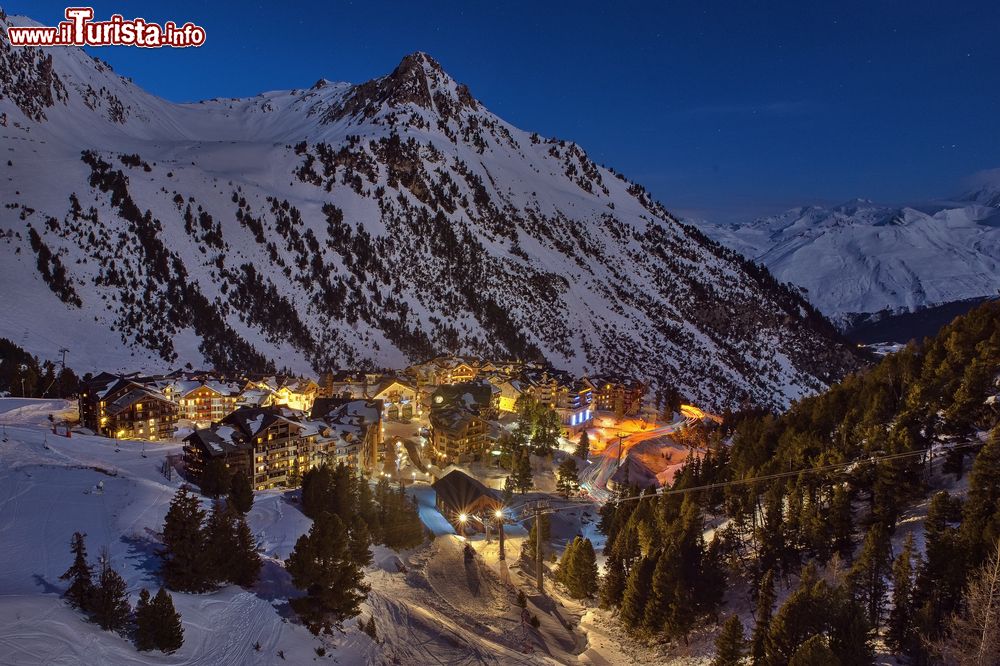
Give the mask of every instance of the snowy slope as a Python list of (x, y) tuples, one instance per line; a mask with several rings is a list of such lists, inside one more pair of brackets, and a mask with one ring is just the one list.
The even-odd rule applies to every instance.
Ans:
[(577, 144), (520, 131), (494, 115), (425, 53), (408, 55), (390, 75), (357, 85), (320, 80), (311, 88), (177, 106), (149, 94), (77, 49), (13, 49), (0, 40), (0, 144), (11, 163), (4, 174), (0, 215), (0, 305), (9, 316), (0, 320), (0, 334), (49, 359), (64, 345), (76, 370), (203, 366), (251, 370), (274, 365), (304, 372), (363, 364), (398, 367), (446, 350), (523, 358), (541, 357), (576, 373), (614, 370), (676, 386), (701, 404), (716, 407), (753, 403), (781, 406), (828, 383), (856, 362), (829, 325), (800, 296), (674, 217), (635, 183), (593, 162)]
[[(314, 638), (296, 619), (286, 600), (296, 592), (281, 563), (311, 523), (284, 492), (257, 493), (248, 521), (265, 557), (260, 581), (252, 590), (230, 585), (205, 594), (172, 593), (174, 603), (182, 618), (186, 642), (176, 654), (138, 653), (128, 638), (101, 630), (61, 599), (67, 583), (58, 579), (72, 561), (68, 543), (74, 531), (85, 531), (91, 561), (106, 546), (113, 566), (125, 579), (133, 605), (141, 588), (159, 585), (159, 532), (170, 501), (182, 481), (177, 474), (169, 481), (159, 472), (165, 456), (180, 451), (177, 445), (123, 442), (76, 434), (69, 438), (55, 436), (42, 427), (47, 415), (72, 409), (68, 401), (0, 399), (0, 422), (5, 423), (5, 441), (0, 441), (0, 633), (0, 663), (22, 666), (49, 664), (118, 664), (223, 665), (332, 663), (347, 664), (475, 663), (484, 665), (577, 663), (576, 654), (587, 647), (585, 637), (561, 624), (568, 611), (532, 597), (528, 583), (514, 580), (529, 592), (529, 610), (542, 620), (539, 632), (523, 624), (516, 602), (516, 588), (504, 582), (491, 561), (466, 562), (456, 535), (441, 536), (422, 547), (396, 555), (382, 547), (374, 547), (374, 563), (364, 574), (372, 588), (360, 619), (375, 615), (379, 641), (374, 643), (350, 620), (342, 633)], [(512, 524), (509, 549), (514, 553), (526, 530)], [(104, 482), (104, 494), (94, 493), (97, 482)], [(315, 648), (326, 648), (326, 657), (318, 657)]]
[(814, 206), (793, 209), (779, 215), (736, 226), (701, 225), (707, 234), (768, 268), (779, 280), (799, 286), (816, 307), (839, 324), (847, 324), (861, 313), (913, 311), (925, 307), (983, 296), (995, 296), (1000, 288), (1000, 183), (981, 187), (952, 202), (920, 207), (888, 207), (859, 199), (833, 208)]

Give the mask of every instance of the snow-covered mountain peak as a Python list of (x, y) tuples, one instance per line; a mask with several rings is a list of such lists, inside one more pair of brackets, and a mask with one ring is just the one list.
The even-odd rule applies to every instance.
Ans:
[(439, 63), (426, 53), (416, 52), (404, 57), (396, 68), (388, 75), (352, 87), (337, 104), (333, 105), (323, 117), (323, 121), (329, 123), (351, 118), (356, 121), (373, 119), (383, 114), (403, 111), (407, 109), (424, 111), (439, 122), (458, 120), (464, 111), (477, 111), (480, 105), (472, 96), (467, 86), (458, 83), (445, 72)]
[(822, 312), (845, 326), (871, 313), (909, 311), (956, 301), (994, 295), (1000, 287), (1000, 209), (1000, 187), (985, 181), (979, 188), (952, 202), (907, 206), (885, 206), (860, 198), (829, 208), (821, 206), (800, 207), (735, 226), (700, 225), (710, 236), (765, 266), (781, 280), (799, 286)]
[(994, 169), (981, 175), (969, 190), (958, 199), (961, 201), (996, 208), (1000, 208), (1000, 169)]
[[(426, 53), (410, 53), (387, 75), (357, 85), (322, 80), (303, 88), (179, 105), (151, 95), (77, 48), (0, 50), (8, 76), (0, 81), (0, 146), (12, 163), (0, 211), (0, 304), (0, 334), (43, 356), (68, 346), (80, 371), (214, 365), (243, 371), (284, 367), (297, 372), (363, 366), (401, 367), (444, 351), (546, 361), (575, 373), (612, 372), (649, 379), (659, 387), (672, 386), (707, 406), (782, 405), (821, 387), (857, 363), (830, 325), (795, 292), (776, 283), (770, 275), (677, 220), (639, 185), (591, 160), (581, 146), (521, 130), (493, 115)], [(107, 345), (109, 335), (125, 344), (129, 357)]]

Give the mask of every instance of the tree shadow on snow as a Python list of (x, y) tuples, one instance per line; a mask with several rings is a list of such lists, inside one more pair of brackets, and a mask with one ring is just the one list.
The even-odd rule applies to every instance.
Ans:
[(158, 554), (160, 543), (150, 537), (137, 534), (123, 535), (119, 538), (128, 548), (125, 559), (134, 570), (142, 572), (144, 580), (158, 584), (160, 580), (159, 574), (161, 565), (161, 559)]
[(57, 594), (62, 595), (63, 591), (61, 588), (47, 581), (43, 575), (35, 573), (31, 575), (36, 584), (42, 588), (43, 593), (50, 594)]
[(257, 597), (270, 602), (303, 596), (303, 592), (299, 590), (292, 584), (291, 576), (279, 562), (271, 559), (264, 558), (258, 580), (253, 590)]

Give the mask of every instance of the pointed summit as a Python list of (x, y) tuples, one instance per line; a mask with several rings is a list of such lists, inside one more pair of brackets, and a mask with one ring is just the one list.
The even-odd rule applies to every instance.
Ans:
[(462, 109), (478, 110), (479, 106), (466, 85), (458, 83), (444, 71), (439, 62), (426, 53), (418, 51), (403, 57), (398, 66), (389, 75), (354, 86), (338, 105), (330, 109), (324, 118), (325, 122), (337, 121), (350, 116), (358, 116), (369, 119), (377, 115), (384, 106), (395, 109), (410, 105), (435, 112), (444, 121), (457, 117)]

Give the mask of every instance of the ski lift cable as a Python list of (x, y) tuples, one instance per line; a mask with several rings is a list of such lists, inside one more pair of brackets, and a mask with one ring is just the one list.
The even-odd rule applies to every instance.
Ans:
[[(774, 480), (798, 476), (802, 474), (842, 470), (855, 465), (864, 464), (871, 464), (925, 456), (934, 452), (933, 447), (900, 453), (869, 457), (851, 461), (837, 463), (770, 474), (684, 488), (661, 488), (656, 492), (648, 495), (644, 492), (634, 496), (611, 499), (615, 503), (640, 500), (647, 496), (680, 495), (693, 492), (699, 492)], [(969, 442), (962, 444), (947, 448), (951, 451), (981, 446), (982, 442)], [(544, 508), (541, 513), (552, 513), (577, 508), (577, 505)]]

